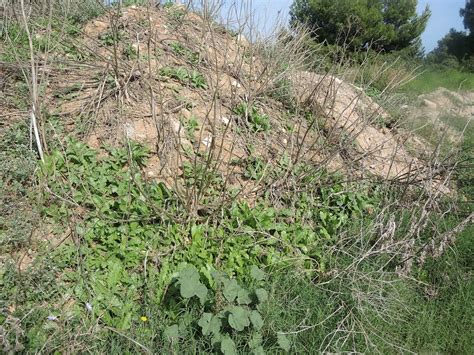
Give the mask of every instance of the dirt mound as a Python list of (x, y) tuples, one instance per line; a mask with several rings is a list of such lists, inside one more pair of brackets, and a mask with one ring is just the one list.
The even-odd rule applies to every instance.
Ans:
[(448, 90), (444, 88), (440, 88), (433, 92), (419, 96), (415, 107), (410, 114), (410, 119), (414, 124), (413, 130), (420, 132), (424, 139), (427, 146), (431, 144), (436, 145), (441, 139), (445, 140), (447, 144), (455, 146), (462, 141), (464, 128), (468, 127), (474, 115), (474, 93), (470, 92), (456, 92)]
[[(314, 163), (321, 162), (325, 157), (318, 150), (316, 132), (309, 132), (307, 122), (301, 117), (297, 117), (291, 122), (281, 103), (265, 94), (272, 88), (273, 64), (257, 57), (256, 51), (242, 36), (232, 35), (219, 25), (205, 21), (197, 14), (186, 12), (183, 7), (176, 6), (163, 10), (150, 10), (132, 6), (124, 9), (117, 23), (118, 35), (108, 15), (97, 19), (85, 26), (85, 37), (80, 43), (90, 56), (83, 62), (69, 66), (69, 70), (52, 72), (48, 91), (48, 109), (65, 120), (73, 130), (82, 124), (82, 133), (87, 142), (94, 147), (120, 143), (127, 139), (138, 141), (152, 147), (154, 154), (146, 168), (146, 175), (174, 185), (177, 177), (183, 175), (183, 165), (187, 162), (213, 163), (218, 171), (226, 174), (226, 181), (252, 194), (258, 184), (244, 177), (245, 161), (257, 158), (268, 166), (277, 165), (282, 156), (304, 156)], [(110, 43), (113, 36), (122, 38), (116, 46)]]
[[(361, 90), (334, 77), (290, 69), (283, 72), (277, 58), (263, 56), (257, 47), (249, 44), (242, 36), (230, 34), (225, 28), (179, 6), (162, 9), (151, 9), (132, 6), (123, 9), (120, 15), (110, 13), (89, 23), (76, 43), (81, 60), (77, 60), (78, 54), (67, 62), (67, 68), (50, 68), (45, 102), (46, 110), (61, 118), (65, 125), (93, 146), (122, 144), (126, 140), (140, 141), (152, 149), (153, 154), (145, 170), (147, 176), (180, 188), (179, 177), (185, 174), (185, 163), (192, 163), (195, 169), (201, 164), (220, 172), (226, 184), (239, 188), (247, 198), (259, 190), (259, 177), (249, 178), (249, 164), (257, 165), (264, 171), (279, 165), (283, 159), (290, 160), (290, 166), (301, 162), (358, 175), (368, 174), (394, 180), (407, 179), (414, 174), (424, 177), (425, 163), (410, 155), (399, 136), (385, 128), (378, 128), (375, 123), (388, 114)], [(297, 109), (289, 109), (275, 94), (283, 77), (291, 83), (291, 99), (297, 103)]]
[(301, 72), (294, 75), (293, 84), (297, 95), (321, 111), (327, 119), (324, 123), (329, 132), (328, 136), (344, 136), (348, 137), (343, 144), (352, 145), (350, 161), (354, 163), (358, 163), (360, 168), (385, 179), (397, 179), (406, 178), (409, 174), (423, 170), (425, 165), (423, 162), (413, 157), (403, 146), (402, 137), (386, 128), (376, 128), (377, 122), (388, 118), (388, 114), (361, 89), (332, 76), (326, 76), (308, 72)]

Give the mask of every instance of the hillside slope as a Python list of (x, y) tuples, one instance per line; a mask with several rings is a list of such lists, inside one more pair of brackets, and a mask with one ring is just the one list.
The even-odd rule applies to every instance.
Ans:
[[(97, 1), (68, 1), (79, 13), (68, 13), (62, 2), (30, 3), (23, 19), (19, 16), (23, 1), (5, 9), (8, 25), (0, 35), (0, 174), (0, 348), (3, 352), (86, 353), (202, 353), (427, 352), (467, 352), (473, 337), (458, 330), (472, 328), (470, 284), (472, 273), (470, 230), (473, 218), (468, 201), (470, 174), (461, 175), (456, 160), (442, 157), (429, 139), (416, 138), (404, 125), (406, 116), (396, 125), (386, 109), (361, 88), (339, 79), (340, 62), (327, 70), (309, 71), (310, 61), (320, 54), (307, 48), (307, 33), (281, 32), (277, 39), (248, 42), (242, 34), (252, 24), (226, 27), (215, 22), (212, 8), (191, 8), (179, 5), (97, 7)], [(459, 253), (452, 251), (459, 234), (462, 242)], [(84, 21), (86, 5), (96, 10)], [(45, 149), (42, 160), (35, 144)]]

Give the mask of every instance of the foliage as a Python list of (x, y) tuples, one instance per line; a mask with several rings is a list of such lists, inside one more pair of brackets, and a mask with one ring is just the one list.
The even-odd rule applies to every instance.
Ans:
[[(193, 161), (183, 162), (182, 175), (176, 177), (176, 190), (159, 182), (150, 180), (143, 170), (153, 152), (131, 140), (122, 146), (93, 149), (73, 139), (63, 137), (65, 131), (57, 128), (63, 118), (44, 114), (46, 137), (57, 135), (61, 142), (51, 142), (45, 162), (38, 165), (36, 152), (30, 148), (28, 124), (10, 125), (0, 136), (0, 350), (6, 353), (83, 353), (233, 353), (396, 352), (437, 352), (468, 353), (472, 347), (472, 335), (464, 330), (473, 328), (472, 228), (467, 229), (441, 260), (430, 258), (405, 279), (396, 273), (400, 254), (379, 242), (393, 216), (395, 225), (393, 243), (400, 246), (411, 226), (404, 216), (417, 215), (416, 201), (397, 194), (396, 187), (379, 182), (351, 181), (307, 163), (292, 164), (289, 155), (269, 158), (250, 148), (251, 156), (238, 162), (245, 178), (263, 187), (250, 202), (236, 198), (240, 192), (229, 189), (226, 179), (215, 169), (212, 154), (192, 152)], [(414, 243), (418, 245), (456, 226), (460, 216), (473, 211), (470, 203), (448, 200), (449, 204), (458, 203), (449, 214), (436, 213)], [(242, 103), (233, 110), (251, 132), (266, 132), (272, 127), (263, 107)], [(459, 199), (472, 199), (472, 175), (469, 170), (473, 135), (463, 141), (464, 154), (455, 175), (460, 189)], [(184, 68), (163, 68), (159, 74), (195, 88), (207, 87), (201, 73)], [(276, 81), (273, 95), (290, 110), (294, 108), (288, 80)], [(378, 81), (360, 80), (368, 95), (382, 101), (384, 84), (392, 80), (385, 76)], [(175, 41), (169, 47), (190, 64), (197, 64), (198, 54)], [(192, 116), (181, 121), (187, 138), (193, 142), (200, 123)], [(12, 28), (14, 50), (29, 52), (21, 27)], [(73, 84), (53, 95), (66, 101), (77, 96), (79, 87)], [(177, 25), (184, 15), (180, 7), (165, 5), (171, 22)], [(189, 210), (189, 198), (185, 191), (198, 190), (198, 210)], [(47, 51), (50, 44), (35, 36), (34, 47)], [(137, 54), (125, 43), (121, 53), (130, 60)], [(462, 129), (462, 121), (445, 117), (455, 129)], [(114, 33), (102, 38), (104, 45), (115, 44)], [(460, 81), (461, 71), (442, 80)], [(68, 50), (57, 41), (62, 56)], [(12, 46), (0, 52), (12, 55)], [(146, 2), (131, 0), (122, 5)], [(194, 104), (182, 101), (189, 110)], [(421, 89), (415, 80), (413, 90)], [(79, 33), (71, 28), (70, 36)]]
[(266, 165), (261, 157), (249, 157), (245, 162), (245, 169), (244, 176), (248, 179), (259, 181), (264, 175)]
[(254, 106), (250, 107), (245, 103), (241, 102), (238, 106), (234, 108), (234, 113), (240, 116), (243, 121), (252, 131), (256, 133), (261, 132), (265, 132), (270, 130), (270, 123), (269, 118), (266, 114), (261, 114), (258, 109)]
[(195, 140), (195, 135), (194, 137), (195, 132), (199, 129), (199, 123), (196, 117), (195, 116), (191, 116), (188, 120), (185, 121), (185, 133), (187, 138), (192, 142), (196, 141)]
[[(31, 24), (30, 31), (32, 34), (32, 43), (34, 52), (39, 53), (52, 52), (50, 55), (66, 56), (76, 60), (83, 60), (86, 55), (78, 47), (74, 40), (79, 31), (79, 26), (69, 21), (60, 22), (56, 20), (38, 19), (38, 21)], [(0, 42), (3, 48), (0, 48), (0, 60), (10, 62), (25, 61), (29, 59), (30, 51), (27, 33), (20, 24), (14, 22), (6, 24), (0, 31)], [(50, 51), (54, 47), (54, 52)]]
[[(278, 211), (262, 202), (252, 209), (244, 202), (235, 202), (215, 225), (177, 223), (177, 219), (184, 211), (177, 198), (163, 184), (145, 183), (138, 169), (144, 164), (149, 152), (133, 142), (127, 147), (109, 150), (109, 158), (98, 158), (96, 152), (77, 142), (69, 141), (64, 154), (57, 151), (47, 158), (42, 168), (42, 178), (46, 179), (51, 190), (44, 214), (58, 222), (67, 220), (70, 205), (79, 206), (84, 212), (74, 231), (83, 241), (80, 251), (82, 261), (80, 270), (75, 268), (78, 250), (72, 245), (65, 245), (57, 250), (56, 264), (72, 270), (63, 275), (63, 281), (74, 284), (74, 295), (81, 304), (92, 303), (95, 317), (100, 317), (105, 324), (122, 329), (131, 329), (143, 303), (143, 294), (158, 303), (174, 270), (180, 262), (193, 263), (209, 280), (217, 261), (224, 272), (247, 281), (252, 272), (248, 265), (271, 265), (292, 256), (304, 269), (324, 268), (324, 256), (321, 252), (322, 244), (331, 241), (341, 227), (348, 223), (351, 215), (359, 214), (370, 205), (366, 196), (344, 192), (343, 185), (336, 181), (312, 195), (302, 194), (296, 211)], [(203, 184), (210, 179), (202, 168), (196, 169), (190, 164), (183, 176), (187, 184)], [(147, 278), (143, 274), (143, 265), (151, 261), (156, 253), (161, 254), (161, 270), (147, 266)], [(194, 288), (181, 290), (188, 295), (198, 295), (203, 302), (205, 292)], [(208, 185), (215, 188), (220, 182), (211, 180)], [(55, 196), (65, 196), (59, 200)]]
[(164, 3), (163, 7), (167, 12), (167, 14), (170, 24), (174, 29), (181, 25), (185, 17), (186, 13), (184, 9), (180, 6), (176, 6), (175, 2), (169, 1), (165, 3)]
[(129, 43), (128, 43), (123, 47), (122, 52), (122, 53), (125, 57), (126, 58), (130, 60), (137, 59), (138, 55), (138, 54), (135, 48)]
[(104, 32), (99, 35), (99, 39), (104, 46), (111, 46), (115, 44), (118, 44), (124, 37), (124, 32), (120, 31), (109, 30)]
[[(436, 352), (469, 353), (472, 346), (472, 335), (464, 330), (472, 328), (474, 285), (472, 279), (473, 262), (471, 257), (474, 245), (470, 236), (474, 230), (470, 226), (459, 238), (453, 248), (440, 260), (430, 260), (419, 272), (420, 281), (413, 283), (406, 279), (399, 279), (391, 273), (383, 274), (387, 279), (377, 280), (376, 274), (384, 260), (379, 260), (374, 263), (365, 261), (360, 273), (352, 274), (358, 280), (355, 284), (348, 278), (342, 278), (336, 281), (331, 279), (323, 279), (323, 287), (290, 269), (271, 270), (272, 279), (269, 301), (262, 311), (265, 322), (271, 329), (276, 329), (297, 334), (291, 337), (292, 347), (302, 353), (310, 353), (323, 350), (340, 352), (344, 351), (377, 352), (388, 353), (403, 350), (419, 353), (426, 352)], [(386, 294), (383, 304), (377, 303), (376, 289)], [(380, 306), (381, 313), (374, 312), (375, 308)], [(345, 340), (351, 339), (351, 346)], [(337, 265), (345, 265), (339, 261)]]
[(174, 79), (180, 81), (181, 83), (190, 85), (191, 87), (204, 89), (207, 88), (206, 80), (202, 74), (195, 70), (189, 70), (183, 67), (164, 67), (160, 69), (160, 75)]
[[(264, 337), (260, 330), (264, 327), (264, 321), (261, 315), (260, 311), (268, 299), (268, 293), (265, 289), (257, 286), (264, 284), (265, 273), (256, 266), (252, 266), (250, 274), (252, 278), (252, 289), (250, 290), (241, 286), (235, 279), (231, 279), (223, 273), (213, 272), (210, 278), (203, 278), (195, 267), (189, 264), (183, 264), (178, 267), (180, 270), (175, 276), (165, 298), (169, 297), (187, 310), (193, 307), (197, 308), (196, 318), (192, 324), (187, 324), (188, 328), (198, 324), (202, 335), (211, 348), (218, 349), (224, 354), (236, 354), (238, 349), (247, 349), (252, 352), (262, 353)], [(179, 339), (180, 328), (177, 323), (168, 327), (165, 332), (170, 341), (174, 338)], [(194, 297), (198, 299), (199, 303), (193, 302)], [(286, 348), (290, 344), (284, 343)], [(178, 290), (180, 297), (176, 296)], [(241, 342), (247, 340), (246, 344)]]
[(170, 46), (173, 52), (178, 55), (183, 57), (189, 62), (192, 64), (198, 64), (200, 60), (200, 58), (199, 53), (193, 51), (182, 44), (178, 42), (171, 42)]
[(467, 0), (465, 8), (460, 10), (461, 17), (464, 17), (464, 26), (469, 32), (458, 31), (452, 28), (438, 43), (437, 47), (427, 56), (428, 63), (442, 64), (449, 67), (458, 67), (460, 66), (472, 72), (474, 71), (474, 31), (474, 2)]
[(29, 237), (33, 229), (37, 219), (37, 213), (36, 209), (30, 207), (29, 199), (34, 186), (34, 178), (36, 166), (36, 154), (30, 150), (28, 139), (28, 128), (26, 124), (22, 122), (7, 129), (0, 136), (0, 159), (2, 162), (0, 169), (0, 252), (3, 253), (17, 249), (27, 245)]
[(428, 6), (420, 16), (417, 15), (416, 10), (417, 1), (407, 0), (295, 0), (290, 11), (290, 22), (294, 26), (300, 23), (306, 25), (315, 30), (314, 37), (318, 42), (322, 42), (332, 45), (343, 45), (352, 50), (370, 47), (378, 51), (389, 52), (400, 50), (410, 47), (414, 47), (416, 53), (420, 48), (420, 36), (424, 30), (430, 15)]
[(471, 0), (466, 0), (466, 4), (464, 8), (460, 10), (460, 14), (463, 18), (463, 22), (465, 29), (469, 30), (470, 34), (474, 34), (474, 2)]

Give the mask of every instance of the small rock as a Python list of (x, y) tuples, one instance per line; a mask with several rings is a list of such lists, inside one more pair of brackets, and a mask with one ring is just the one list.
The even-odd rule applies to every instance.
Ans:
[(230, 121), (228, 117), (222, 116), (221, 118), (222, 122), (226, 125), (228, 125)]
[(173, 131), (177, 134), (179, 134), (181, 130), (181, 126), (182, 127), (180, 122), (176, 121), (172, 121), (172, 123), (171, 123)]
[(136, 80), (140, 78), (142, 74), (141, 73), (139, 70), (135, 70), (131, 75), (131, 76), (130, 80), (132, 81)]
[(437, 109), (437, 104), (427, 99), (424, 99), (422, 102), (422, 104), (426, 107), (434, 109)]
[(241, 86), (241, 84), (236, 80), (232, 80), (231, 82), (231, 86), (238, 88), (242, 87)]
[(135, 134), (135, 130), (133, 126), (130, 122), (126, 122), (124, 125), (124, 129), (126, 137), (129, 139), (134, 139)]
[(205, 137), (202, 142), (203, 145), (207, 148), (209, 148), (211, 145), (212, 141), (212, 137)]

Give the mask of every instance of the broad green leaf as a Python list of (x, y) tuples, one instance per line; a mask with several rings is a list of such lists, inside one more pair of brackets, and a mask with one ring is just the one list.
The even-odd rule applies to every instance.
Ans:
[(132, 315), (131, 312), (127, 312), (122, 318), (120, 321), (119, 325), (118, 323), (118, 328), (122, 330), (126, 330), (130, 328), (131, 324)]
[(186, 265), (179, 273), (179, 278), (184, 280), (195, 279), (199, 280), (199, 274), (196, 268), (192, 265)]
[(211, 342), (214, 347), (218, 344), (221, 343), (223, 336), (221, 333), (217, 333), (219, 334), (214, 334), (211, 339)]
[(111, 259), (108, 266), (108, 271), (109, 269), (107, 280), (107, 284), (109, 288), (111, 288), (117, 285), (117, 283), (121, 280), (122, 276), (122, 266), (119, 260), (115, 259)]
[(224, 283), (224, 286), (223, 293), (228, 302), (233, 302), (238, 295), (238, 293), (241, 288), (235, 279), (230, 279), (232, 280), (225, 279), (223, 283)]
[(278, 344), (280, 347), (282, 349), (288, 352), (290, 349), (291, 345), (290, 341), (286, 335), (282, 334), (278, 334), (277, 337)]
[(236, 347), (234, 341), (228, 336), (226, 336), (222, 338), (221, 343), (221, 350), (224, 355), (232, 355), (236, 354)]
[(235, 307), (232, 307), (230, 312), (231, 312), (228, 319), (229, 325), (234, 329), (238, 331), (242, 331), (243, 330), (250, 325), (249, 314), (248, 310), (238, 306), (233, 306)]
[(198, 323), (202, 330), (203, 335), (208, 335), (212, 333), (212, 334), (216, 335), (220, 333), (220, 330), (222, 322), (218, 317), (210, 313), (204, 313), (201, 317)]
[(239, 304), (243, 304), (247, 305), (251, 303), (252, 301), (249, 295), (249, 292), (246, 290), (242, 288), (238, 291), (237, 301)]
[(208, 291), (206, 286), (204, 284), (200, 283), (197, 286), (195, 291), (195, 295), (199, 298), (202, 305), (204, 305), (204, 304), (206, 300)]
[(260, 303), (263, 303), (267, 301), (268, 299), (268, 292), (264, 289), (260, 288), (256, 290), (255, 289), (255, 293)]
[(180, 293), (182, 297), (186, 298), (190, 298), (196, 295), (200, 300), (203, 305), (207, 296), (207, 289), (205, 285), (200, 282), (199, 278), (199, 274), (196, 268), (192, 265), (188, 265), (179, 273)]
[(167, 340), (170, 341), (174, 338), (178, 338), (179, 336), (179, 329), (178, 325), (173, 325), (168, 327), (167, 327), (164, 332), (164, 335)]
[(256, 330), (260, 330), (263, 326), (264, 322), (259, 312), (255, 310), (252, 310), (250, 314), (250, 320), (253, 326)]
[(264, 355), (265, 353), (264, 348), (263, 350), (263, 346), (259, 346), (255, 348), (253, 348), (253, 354), (256, 355)]
[(264, 271), (263, 271), (255, 265), (252, 265), (251, 268), (251, 273), (250, 271), (252, 278), (253, 278), (257, 281), (261, 281), (265, 278), (265, 274)]

